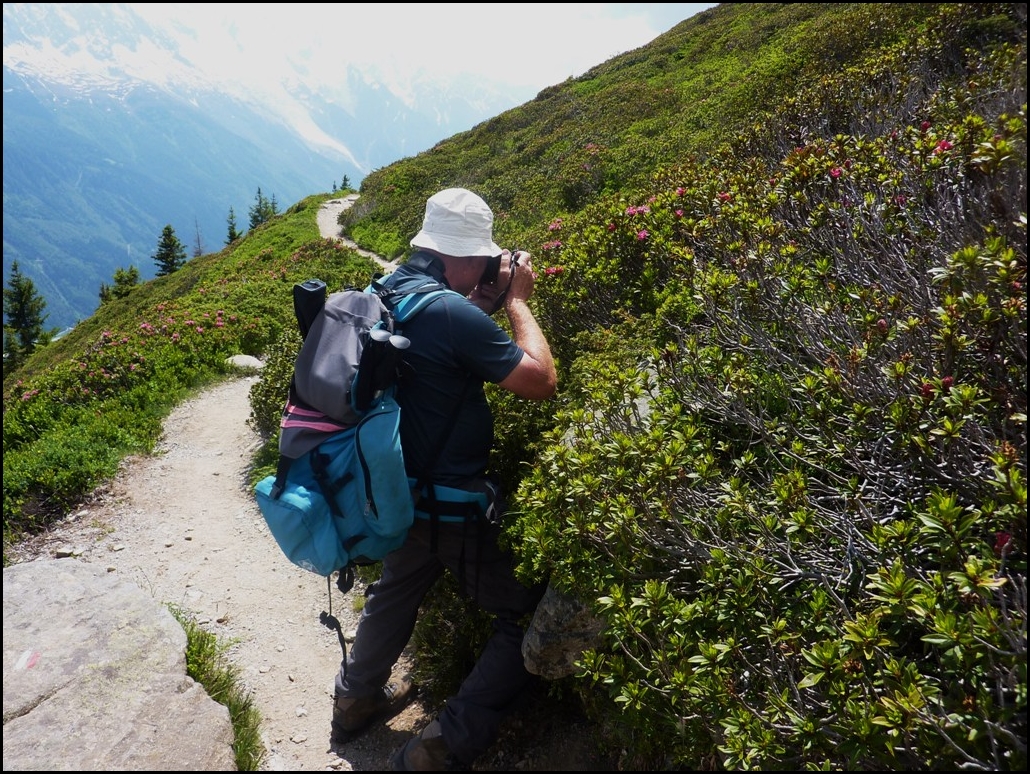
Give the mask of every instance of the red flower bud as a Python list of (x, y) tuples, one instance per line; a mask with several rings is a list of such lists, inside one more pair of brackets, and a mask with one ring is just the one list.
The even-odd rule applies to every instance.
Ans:
[(1000, 557), (1006, 552), (1006, 548), (1011, 544), (1012, 535), (1006, 532), (997, 532), (995, 538), (995, 543), (993, 549), (995, 554)]

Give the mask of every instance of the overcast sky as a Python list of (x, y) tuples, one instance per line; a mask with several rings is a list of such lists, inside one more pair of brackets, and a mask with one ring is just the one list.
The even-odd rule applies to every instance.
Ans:
[(182, 54), (220, 80), (237, 80), (252, 86), (271, 80), (281, 80), (285, 72), (297, 72), (303, 80), (320, 79), (331, 85), (334, 70), (344, 63), (368, 64), (385, 78), (407, 83), (414, 72), (445, 76), (468, 72), (522, 90), (519, 101), (531, 98), (543, 88), (574, 77), (620, 53), (642, 46), (673, 26), (716, 3), (376, 3), (268, 3), (244, 5), (220, 3), (189, 4), (133, 3), (135, 11), (151, 22), (172, 23)]

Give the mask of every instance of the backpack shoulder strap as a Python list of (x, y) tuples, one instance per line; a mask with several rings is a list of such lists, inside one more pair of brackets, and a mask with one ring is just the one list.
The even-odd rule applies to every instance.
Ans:
[(457, 294), (456, 292), (446, 288), (431, 288), (415, 291), (405, 294), (398, 300), (394, 302), (393, 313), (398, 323), (403, 323), (408, 321), (416, 314), (434, 301), (448, 294)]
[(393, 274), (373, 279), (365, 291), (378, 295), (398, 322), (405, 322), (435, 300), (449, 293), (458, 294), (437, 278), (423, 274), (415, 274), (404, 276)]

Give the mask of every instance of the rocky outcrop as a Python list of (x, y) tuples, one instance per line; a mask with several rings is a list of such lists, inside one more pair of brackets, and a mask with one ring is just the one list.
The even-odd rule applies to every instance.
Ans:
[(587, 650), (601, 646), (603, 625), (582, 602), (549, 586), (535, 612), (524, 638), (522, 651), (527, 670), (536, 675), (553, 680), (572, 675), (575, 671), (575, 661)]
[(16, 564), (3, 569), (3, 770), (185, 771), (236, 770), (232, 728), (228, 710), (185, 674), (186, 633), (168, 609), (143, 593), (139, 587), (93, 565), (71, 559), (48, 559)]

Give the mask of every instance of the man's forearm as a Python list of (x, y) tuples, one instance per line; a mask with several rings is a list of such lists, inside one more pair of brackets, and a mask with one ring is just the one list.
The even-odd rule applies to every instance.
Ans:
[(512, 337), (516, 344), (548, 374), (551, 381), (556, 383), (556, 371), (550, 347), (539, 325), (525, 300), (514, 298), (508, 298), (505, 307), (512, 330)]

